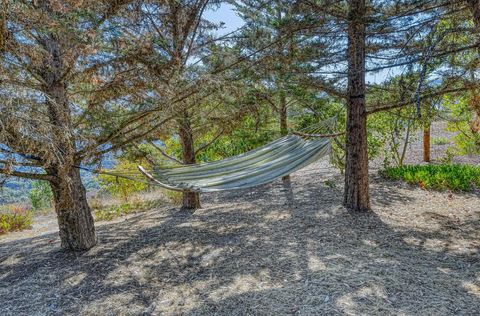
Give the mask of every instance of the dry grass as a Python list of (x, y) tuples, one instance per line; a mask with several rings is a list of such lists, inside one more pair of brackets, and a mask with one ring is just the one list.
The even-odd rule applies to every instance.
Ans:
[[(285, 185), (280, 182), (253, 190), (206, 195), (203, 199), (204, 208), (192, 214), (181, 212), (176, 208), (166, 208), (135, 215), (122, 221), (98, 226), (99, 246), (83, 254), (68, 254), (60, 251), (58, 237), (54, 234), (0, 243), (0, 315), (58, 314), (107, 315), (331, 315), (476, 315), (480, 309), (480, 259), (478, 251), (480, 236), (480, 196), (472, 194), (452, 195), (448, 193), (429, 192), (374, 177), (372, 186), (374, 212), (370, 214), (351, 214), (341, 207), (341, 176), (317, 164), (294, 175), (291, 185)], [(338, 188), (326, 186), (323, 181), (337, 177)]]

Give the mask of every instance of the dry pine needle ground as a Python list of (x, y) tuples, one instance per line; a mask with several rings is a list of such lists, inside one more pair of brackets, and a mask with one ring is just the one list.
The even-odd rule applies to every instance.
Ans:
[(372, 175), (372, 188), (374, 212), (370, 214), (350, 214), (341, 207), (341, 187), (326, 186), (324, 181), (334, 178), (341, 184), (341, 176), (323, 164), (316, 164), (295, 174), (290, 185), (281, 182), (247, 191), (230, 192), (204, 196), (204, 208), (191, 215), (173, 208), (165, 208), (134, 215), (120, 222), (98, 226), (99, 246), (83, 254), (67, 254), (60, 251), (57, 234), (51, 234), (0, 243), (0, 310), (2, 315), (60, 315), (71, 314), (94, 315), (247, 315), (311, 315), (328, 314), (351, 315), (476, 315), (480, 310), (480, 257), (478, 252), (480, 237), (480, 198), (478, 194), (457, 194), (430, 192), (397, 183), (388, 182)]

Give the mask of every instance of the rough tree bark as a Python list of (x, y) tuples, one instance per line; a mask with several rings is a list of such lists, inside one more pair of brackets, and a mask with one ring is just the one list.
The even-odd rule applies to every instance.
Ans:
[[(480, 0), (466, 0), (471, 13), (475, 25), (477, 29), (477, 51), (480, 56)], [(471, 107), (473, 111), (473, 118), (470, 124), (472, 132), (480, 132), (480, 105), (474, 100)]]
[[(286, 95), (284, 91), (280, 91), (279, 96), (279, 104), (278, 111), (279, 109), (280, 130), (280, 136), (284, 136), (288, 135), (287, 114), (287, 104)], [(282, 178), (283, 181), (290, 181), (290, 175), (287, 175), (283, 177)]]
[(52, 140), (59, 153), (53, 158), (51, 166), (47, 168), (47, 173), (55, 177), (51, 182), (59, 228), (59, 233), (62, 247), (68, 250), (80, 251), (87, 250), (96, 245), (97, 239), (95, 233), (94, 222), (87, 202), (86, 193), (80, 177), (79, 170), (74, 167), (80, 163), (76, 158), (76, 144), (72, 126), (69, 100), (68, 99), (67, 86), (62, 80), (64, 68), (61, 47), (54, 34), (43, 37), (42, 44), (47, 54), (43, 62), (43, 68), (39, 72), (45, 83), (44, 92), (48, 97), (45, 102), (48, 109), (48, 115), (52, 133)]
[(279, 100), (279, 104), (280, 122), (280, 132), (281, 136), (285, 136), (288, 134), (287, 115), (287, 108), (286, 95), (284, 91), (280, 92)]
[[(194, 144), (193, 134), (188, 113), (184, 113), (183, 118), (179, 120), (179, 134), (181, 142), (182, 147), (183, 163), (188, 164), (196, 164), (196, 157), (195, 153)], [(199, 193), (186, 190), (183, 193), (183, 199), (182, 208), (187, 209), (196, 209), (201, 208), (200, 199)]]
[(365, 0), (349, 0), (348, 36), (348, 99), (347, 103), (346, 154), (344, 204), (349, 210), (358, 211), (366, 211), (370, 210), (368, 167), (367, 138), (366, 124), (367, 116), (365, 102), (365, 54), (366, 30), (365, 21), (366, 9)]
[(75, 168), (71, 168), (67, 173), (63, 172), (63, 176), (58, 176), (56, 171), (52, 172), (56, 179), (50, 182), (54, 198), (55, 210), (57, 215), (61, 245), (63, 248), (76, 251), (87, 250), (96, 245), (97, 241), (94, 226), (94, 221), (91, 214), (91, 210), (87, 202), (85, 189), (82, 183), (79, 169)]
[(480, 27), (480, 0), (467, 0), (468, 5), (473, 17), (474, 22), (477, 27)]
[(426, 123), (424, 127), (423, 134), (423, 161), (426, 162), (430, 162), (430, 147), (431, 149), (430, 141), (431, 137), (430, 132), (430, 124)]

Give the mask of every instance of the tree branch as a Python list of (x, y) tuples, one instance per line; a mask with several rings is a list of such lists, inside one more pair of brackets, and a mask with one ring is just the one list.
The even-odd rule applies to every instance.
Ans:
[(183, 165), (184, 163), (177, 159), (169, 155), (158, 146), (152, 142), (149, 142), (149, 144), (150, 144), (157, 150), (165, 157), (179, 164)]
[(17, 171), (0, 168), (0, 174), (5, 174), (3, 175), (18, 177), (36, 180), (54, 181), (54, 177), (50, 175), (45, 174), (41, 174), (24, 172)]
[(200, 152), (204, 150), (216, 141), (219, 137), (223, 135), (224, 131), (224, 129), (220, 129), (222, 130), (210, 141), (199, 148), (195, 151), (195, 155), (196, 155)]
[[(409, 100), (405, 101), (399, 102), (398, 103), (391, 105), (386, 105), (374, 108), (369, 110), (367, 108), (367, 115), (373, 114), (378, 112), (391, 110), (392, 109), (399, 108), (405, 106), (410, 105), (415, 103), (415, 100)], [(451, 93), (461, 92), (468, 91), (479, 87), (471, 86), (463, 86), (465, 87), (446, 89), (442, 90), (423, 95), (422, 99), (439, 96)]]

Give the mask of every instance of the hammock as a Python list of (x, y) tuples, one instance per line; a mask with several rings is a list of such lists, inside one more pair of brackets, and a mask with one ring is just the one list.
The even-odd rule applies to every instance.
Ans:
[(211, 192), (227, 190), (244, 189), (272, 182), (278, 178), (288, 175), (314, 162), (327, 155), (330, 151), (330, 140), (326, 138), (307, 138), (303, 135), (293, 135), (285, 136), (256, 149), (240, 155), (217, 161), (200, 164), (165, 168), (156, 168), (151, 174), (139, 165), (138, 169), (155, 184), (164, 188), (177, 191)]

